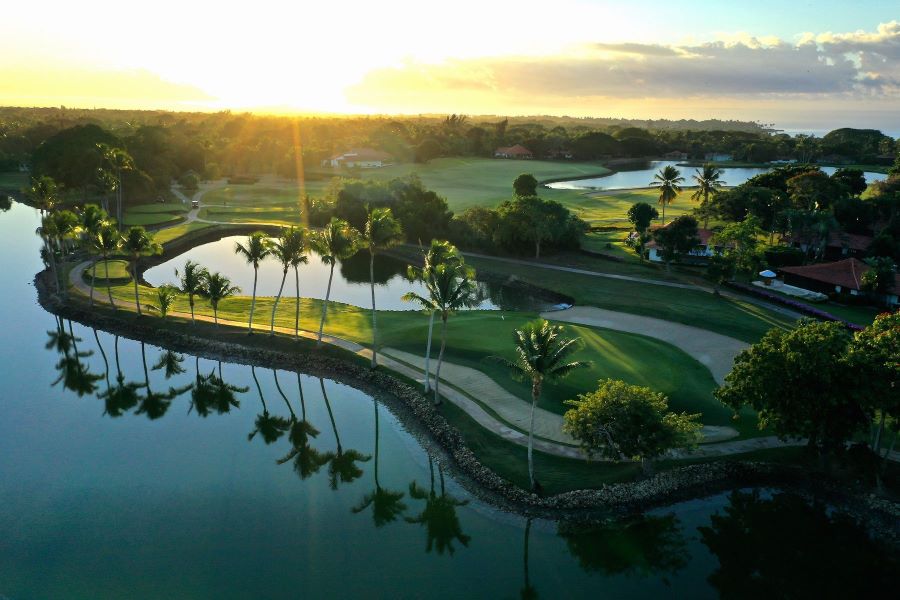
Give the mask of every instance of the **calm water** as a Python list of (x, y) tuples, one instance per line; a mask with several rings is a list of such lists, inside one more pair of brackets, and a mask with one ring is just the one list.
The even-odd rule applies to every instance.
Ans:
[[(155, 286), (178, 281), (174, 271), (181, 271), (186, 260), (193, 260), (214, 271), (221, 271), (242, 289), (242, 293), (250, 295), (253, 288), (253, 268), (234, 252), (235, 242), (246, 242), (246, 236), (230, 236), (194, 248), (146, 271), (144, 277), (147, 282)], [(419, 310), (418, 305), (400, 300), (405, 293), (414, 291), (424, 296), (428, 294), (421, 283), (406, 279), (407, 263), (389, 256), (377, 256), (375, 265), (376, 305), (381, 310)], [(363, 251), (335, 267), (331, 293), (331, 300), (363, 307), (371, 307), (369, 260), (368, 251)], [(503, 281), (482, 279), (478, 282), (481, 301), (476, 308), (484, 310), (548, 310), (554, 308), (558, 300), (541, 294), (537, 289), (530, 292), (511, 287)], [(324, 299), (327, 287), (330, 267), (313, 252), (307, 265), (301, 265), (299, 272), (301, 296)], [(275, 259), (269, 258), (260, 263), (257, 292), (260, 296), (276, 296), (283, 274), (281, 265)], [(290, 298), (295, 294), (294, 274), (292, 268), (288, 273), (284, 294)]]
[[(617, 172), (605, 177), (556, 182), (548, 184), (548, 187), (558, 189), (584, 189), (613, 190), (644, 187), (648, 187), (654, 176), (659, 170), (667, 166), (676, 166), (685, 178), (685, 185), (691, 185), (693, 181), (691, 177), (698, 167), (684, 167), (678, 166), (679, 161), (651, 161), (648, 168)], [(740, 185), (752, 177), (768, 170), (761, 168), (739, 168), (723, 168), (722, 180), (724, 185), (731, 186)], [(883, 181), (887, 176), (881, 173), (865, 172), (866, 182)], [(822, 171), (830, 175), (837, 169), (833, 167), (821, 167)]]
[[(860, 596), (891, 573), (858, 529), (786, 495), (727, 495), (682, 503), (600, 528), (524, 518), (496, 511), (476, 500), (437, 464), (382, 404), (366, 393), (330, 380), (183, 356), (58, 320), (37, 306), (31, 280), (38, 267), (35, 212), (18, 205), (0, 216), (0, 236), (7, 293), (0, 296), (4, 325), (0, 348), (0, 598), (200, 598), (515, 597), (699, 598), (772, 591), (794, 596), (850, 588)], [(775, 585), (774, 591), (759, 588), (759, 576)]]

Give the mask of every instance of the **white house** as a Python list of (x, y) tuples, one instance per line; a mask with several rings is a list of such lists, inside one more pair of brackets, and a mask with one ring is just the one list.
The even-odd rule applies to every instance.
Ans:
[[(720, 246), (710, 245), (714, 232), (708, 229), (698, 228), (697, 233), (700, 243), (691, 250), (684, 258), (694, 258), (704, 260), (709, 258), (722, 252), (723, 248)], [(652, 240), (645, 245), (648, 251), (648, 260), (660, 263), (664, 262), (660, 249), (656, 246), (656, 241)]]
[(390, 164), (393, 158), (391, 155), (385, 152), (369, 148), (356, 148), (334, 156), (327, 160), (323, 161), (323, 166), (329, 166), (337, 168), (341, 167), (378, 168)]
[(733, 160), (733, 154), (714, 152), (709, 152), (704, 155), (704, 160), (711, 162), (727, 162)]

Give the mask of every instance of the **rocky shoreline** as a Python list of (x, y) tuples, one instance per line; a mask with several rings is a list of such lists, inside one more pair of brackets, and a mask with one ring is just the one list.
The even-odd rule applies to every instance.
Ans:
[(848, 489), (796, 467), (759, 462), (727, 460), (680, 467), (634, 482), (607, 484), (598, 489), (580, 490), (544, 497), (528, 492), (504, 479), (480, 462), (460, 434), (418, 389), (383, 370), (372, 370), (351, 358), (343, 359), (311, 352), (264, 349), (193, 334), (186, 334), (153, 327), (153, 319), (128, 320), (82, 307), (79, 303), (61, 299), (50, 291), (49, 273), (43, 272), (34, 278), (39, 302), (48, 311), (79, 323), (131, 339), (210, 359), (293, 371), (330, 378), (362, 390), (381, 399), (412, 434), (449, 469), (474, 496), (499, 509), (538, 518), (588, 520), (595, 521), (609, 515), (634, 512), (740, 488), (776, 487), (827, 500), (867, 524), (873, 533), (893, 544), (900, 543), (900, 504)]

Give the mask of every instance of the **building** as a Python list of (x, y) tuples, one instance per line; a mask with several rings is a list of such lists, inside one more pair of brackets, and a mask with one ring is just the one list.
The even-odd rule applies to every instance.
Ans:
[(671, 151), (664, 154), (662, 158), (669, 160), (679, 160), (679, 161), (688, 159), (688, 153), (683, 151)]
[(572, 151), (564, 148), (557, 148), (549, 150), (546, 154), (546, 158), (552, 160), (560, 160), (558, 159), (571, 160), (574, 156)]
[(704, 155), (704, 160), (710, 162), (727, 162), (733, 160), (733, 154), (714, 152), (709, 152)]
[[(690, 260), (692, 259), (698, 262), (702, 262), (715, 255), (721, 253), (724, 248), (721, 246), (711, 245), (711, 239), (714, 235), (714, 232), (708, 229), (698, 228), (697, 233), (700, 243), (691, 250), (689, 254), (683, 257)], [(652, 240), (645, 245), (648, 250), (648, 261), (661, 263), (664, 262), (662, 255), (654, 240)]]
[[(870, 236), (838, 232), (830, 232), (823, 256), (826, 261), (836, 261), (847, 257), (861, 258), (865, 256), (869, 247), (874, 239)], [(791, 243), (795, 247), (800, 249), (805, 252), (810, 252), (810, 243), (794, 238)]]
[(495, 150), (494, 155), (495, 158), (515, 159), (532, 159), (533, 155), (531, 151), (519, 144), (509, 147), (500, 147)]
[[(784, 267), (780, 269), (784, 279), (785, 284), (811, 291), (832, 295), (837, 294), (852, 296), (861, 296), (865, 294), (862, 288), (862, 277), (871, 267), (857, 258), (848, 258), (840, 261), (793, 267)], [(898, 303), (898, 292), (900, 292), (900, 275), (895, 275), (895, 285), (893, 290), (883, 299), (887, 305), (893, 306)]]
[(352, 167), (365, 168), (377, 168), (385, 166), (392, 163), (393, 156), (385, 152), (369, 148), (357, 148), (334, 156), (322, 162), (322, 166), (341, 167), (354, 168)]

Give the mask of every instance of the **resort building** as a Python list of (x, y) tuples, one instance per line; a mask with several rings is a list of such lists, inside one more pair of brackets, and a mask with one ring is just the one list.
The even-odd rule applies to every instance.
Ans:
[[(811, 291), (832, 295), (837, 294), (851, 296), (862, 296), (866, 293), (862, 289), (862, 275), (872, 267), (855, 258), (848, 258), (840, 261), (803, 266), (780, 268), (785, 284)], [(895, 282), (893, 290), (879, 299), (889, 306), (894, 306), (898, 304), (898, 293), (900, 293), (900, 275), (895, 274)]]
[[(712, 245), (711, 239), (715, 233), (709, 229), (697, 228), (697, 237), (701, 242), (693, 248), (688, 255), (683, 256), (682, 258), (703, 262), (710, 257), (722, 252), (723, 246)], [(654, 239), (645, 244), (648, 251), (648, 259), (652, 262), (662, 263), (664, 260), (660, 251)]]
[[(873, 240), (871, 236), (844, 233), (842, 232), (830, 232), (823, 257), (826, 260), (833, 261), (851, 257), (859, 258), (864, 257)], [(802, 250), (805, 252), (809, 252), (811, 245), (809, 241), (794, 238), (792, 241), (793, 246)]]
[(323, 166), (340, 167), (379, 168), (392, 163), (393, 156), (385, 152), (369, 148), (357, 148), (334, 156), (327, 160), (323, 161)]
[(495, 158), (517, 159), (533, 159), (533, 153), (522, 145), (517, 144), (509, 147), (500, 147), (495, 150), (494, 155)]

